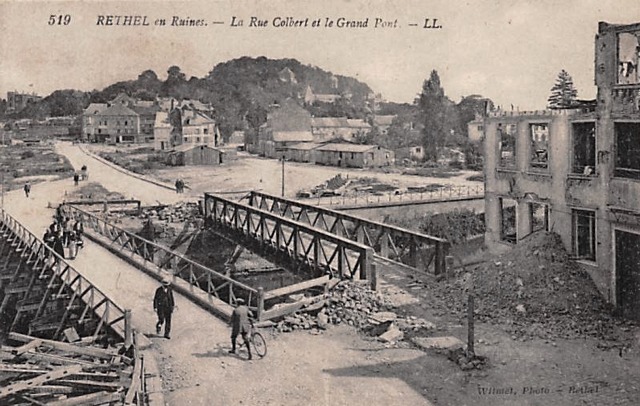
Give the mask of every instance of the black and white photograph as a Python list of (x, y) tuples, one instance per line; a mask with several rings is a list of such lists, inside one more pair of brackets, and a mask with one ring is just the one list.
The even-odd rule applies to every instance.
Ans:
[(513, 406), (640, 406), (640, 2), (636, 0), (269, 0), (75, 0), (0, 0), (0, 405), (275, 406)]

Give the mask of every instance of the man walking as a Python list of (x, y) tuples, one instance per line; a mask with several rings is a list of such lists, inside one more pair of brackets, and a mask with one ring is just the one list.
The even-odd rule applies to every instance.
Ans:
[(158, 321), (156, 325), (156, 334), (160, 334), (163, 323), (164, 325), (164, 337), (170, 340), (171, 320), (171, 316), (175, 306), (175, 304), (172, 290), (170, 286), (171, 282), (167, 279), (162, 280), (162, 286), (158, 287), (155, 293), (153, 303), (154, 309), (158, 316)]
[(31, 188), (31, 186), (29, 182), (27, 181), (25, 184), (23, 189), (25, 193), (25, 196), (28, 198), (30, 194)]
[(250, 318), (253, 317), (251, 310), (245, 305), (244, 299), (238, 298), (236, 301), (237, 306), (234, 310), (231, 317), (232, 332), (231, 336), (232, 348), (229, 352), (232, 354), (236, 354), (236, 341), (239, 334), (241, 335), (248, 351), (248, 359), (251, 361), (252, 357), (248, 335), (250, 331)]

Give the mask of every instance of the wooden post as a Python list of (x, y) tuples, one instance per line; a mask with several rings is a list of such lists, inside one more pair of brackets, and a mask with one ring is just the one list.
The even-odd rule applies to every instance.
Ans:
[(264, 288), (262, 287), (258, 287), (257, 292), (257, 314), (256, 316), (258, 321), (260, 321), (264, 312), (264, 295), (265, 297)]
[(124, 312), (124, 321), (125, 339), (125, 343), (124, 341), (125, 348), (127, 348), (131, 346), (133, 342), (132, 325), (132, 314), (131, 309), (125, 309)]
[(378, 288), (377, 265), (375, 263), (371, 263), (369, 267), (369, 273), (370, 289), (374, 291), (378, 291)]
[(468, 337), (467, 352), (468, 356), (475, 356), (474, 347), (474, 295), (470, 294), (468, 297)]

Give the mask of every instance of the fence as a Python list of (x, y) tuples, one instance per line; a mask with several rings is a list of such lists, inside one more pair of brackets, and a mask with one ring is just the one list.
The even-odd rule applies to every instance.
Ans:
[(362, 191), (358, 192), (354, 195), (333, 196), (312, 198), (303, 200), (311, 202), (319, 206), (365, 206), (376, 205), (399, 204), (414, 202), (433, 202), (455, 200), (469, 198), (482, 198), (484, 195), (484, 185), (446, 185), (432, 190), (416, 192), (409, 191), (402, 193), (379, 193), (375, 194), (367, 191)]

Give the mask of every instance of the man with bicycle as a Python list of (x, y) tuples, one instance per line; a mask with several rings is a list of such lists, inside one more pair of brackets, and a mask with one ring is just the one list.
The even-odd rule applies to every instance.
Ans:
[(251, 330), (251, 319), (253, 315), (250, 309), (245, 305), (245, 301), (241, 298), (236, 298), (236, 307), (231, 316), (231, 321), (232, 331), (231, 335), (232, 349), (228, 352), (235, 355), (236, 351), (236, 340), (239, 334), (241, 335), (248, 351), (248, 360), (252, 360), (252, 355), (248, 335)]

